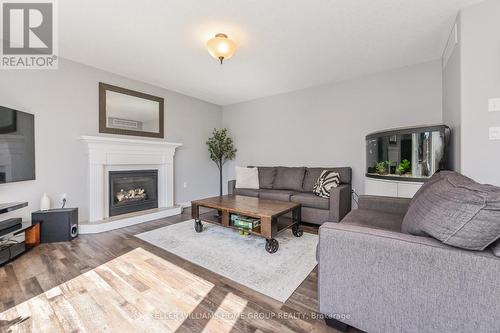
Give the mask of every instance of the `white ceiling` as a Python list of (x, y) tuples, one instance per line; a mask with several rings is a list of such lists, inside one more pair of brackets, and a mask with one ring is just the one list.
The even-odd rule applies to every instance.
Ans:
[[(176, 0), (59, 0), (59, 50), (62, 57), (143, 81), (221, 105), (225, 105), (332, 82), (336, 82), (372, 73), (440, 58), (454, 19), (460, 8), (478, 0)], [(236, 54), (222, 66), (207, 53), (205, 42), (217, 32), (227, 33), (238, 45)]]

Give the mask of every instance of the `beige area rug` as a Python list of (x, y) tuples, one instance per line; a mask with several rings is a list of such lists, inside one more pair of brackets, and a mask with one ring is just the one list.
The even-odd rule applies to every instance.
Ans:
[[(5, 332), (145, 332), (174, 332), (179, 329), (190, 331), (191, 327), (181, 327), (194, 322), (188, 317), (197, 312), (197, 308), (208, 296), (214, 285), (207, 281), (142, 249), (138, 248), (125, 254), (8, 310), (0, 314), (0, 331)], [(202, 328), (194, 330), (206, 332), (230, 332), (239, 315), (245, 308), (247, 301), (229, 292), (214, 314)]]
[(135, 235), (139, 238), (176, 255), (259, 292), (282, 302), (286, 301), (300, 284), (304, 281), (317, 264), (315, 254), (319, 236), (305, 233), (300, 238), (294, 237), (291, 230), (286, 230), (277, 237), (279, 244), (279, 250), (273, 254), (267, 253), (265, 249), (265, 239), (257, 236), (242, 236), (235, 230), (211, 224), (205, 222), (203, 232), (197, 234), (194, 229), (194, 219)]

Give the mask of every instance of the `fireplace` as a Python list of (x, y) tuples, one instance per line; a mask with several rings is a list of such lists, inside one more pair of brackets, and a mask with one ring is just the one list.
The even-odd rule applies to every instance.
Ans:
[(109, 171), (109, 216), (114, 216), (139, 211), (155, 208), (158, 208), (158, 170), (135, 170), (131, 171)]

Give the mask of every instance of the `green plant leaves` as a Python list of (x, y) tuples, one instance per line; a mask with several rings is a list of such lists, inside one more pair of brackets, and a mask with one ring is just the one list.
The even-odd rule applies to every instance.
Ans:
[(228, 134), (228, 130), (225, 128), (221, 129), (215, 129), (212, 133), (212, 137), (209, 138), (206, 143), (208, 147), (211, 161), (212, 160), (216, 163), (218, 168), (221, 169), (224, 164), (227, 160), (232, 160), (235, 158), (237, 150), (234, 146), (233, 142), (231, 138)]

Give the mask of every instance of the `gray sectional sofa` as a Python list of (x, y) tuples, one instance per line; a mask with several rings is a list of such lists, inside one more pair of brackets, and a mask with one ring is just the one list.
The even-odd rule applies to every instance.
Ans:
[[(235, 179), (228, 182), (228, 193), (231, 194), (263, 198), (275, 200), (296, 202), (302, 204), (302, 221), (320, 225), (326, 221), (339, 222), (351, 209), (351, 184), (352, 172), (350, 167), (330, 168), (325, 168), (317, 167), (313, 168), (299, 167), (258, 167), (259, 171), (259, 189), (253, 189), (235, 188)], [(314, 184), (323, 170), (332, 170), (340, 174), (340, 180), (341, 184), (336, 188), (332, 188), (330, 198), (322, 198), (312, 193)]]
[[(320, 227), (318, 251), (319, 273), (318, 291), (320, 312), (327, 316), (327, 323), (339, 329), (346, 329), (348, 325), (369, 332), (500, 332), (500, 241), (491, 243), (500, 236), (499, 189), (488, 185), (473, 184), (472, 180), (455, 173), (443, 172), (443, 176), (433, 177), (415, 196), (413, 200), (387, 197), (360, 196), (359, 209), (353, 210), (339, 223), (325, 223)], [(476, 247), (476, 252), (458, 247), (458, 245)], [(412, 235), (405, 230), (414, 228)], [(421, 233), (418, 228), (426, 231)]]

